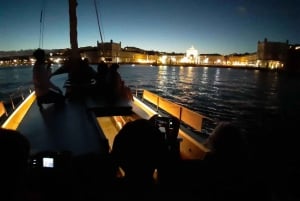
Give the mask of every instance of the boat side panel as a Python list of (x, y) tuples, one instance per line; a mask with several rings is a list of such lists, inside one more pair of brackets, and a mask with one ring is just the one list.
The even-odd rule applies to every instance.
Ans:
[(179, 138), (182, 138), (180, 145), (180, 149), (181, 157), (184, 159), (204, 159), (205, 155), (210, 151), (204, 145), (197, 141), (187, 134), (181, 130), (179, 130)]
[(143, 99), (144, 99), (150, 102), (155, 105), (158, 105), (159, 104), (158, 99), (159, 101), (159, 96), (147, 90), (143, 90)]
[(202, 127), (203, 119), (209, 119), (209, 118), (203, 115), (197, 113), (191, 110), (172, 102), (144, 89), (143, 94), (143, 99), (155, 105), (157, 108), (161, 109), (166, 112), (182, 121), (197, 131), (201, 131)]
[(179, 119), (181, 119), (181, 107), (178, 105), (167, 100), (163, 98), (159, 98), (159, 108), (160, 108), (165, 111), (172, 115), (173, 116)]
[(199, 114), (184, 107), (182, 107), (181, 114), (181, 120), (189, 125), (196, 130), (201, 132), (202, 128), (202, 124), (204, 116)]

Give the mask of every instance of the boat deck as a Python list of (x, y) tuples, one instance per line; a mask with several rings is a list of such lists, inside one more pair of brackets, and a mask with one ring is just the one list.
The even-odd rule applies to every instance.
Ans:
[(44, 151), (70, 151), (75, 155), (85, 154), (90, 152), (99, 153), (105, 153), (107, 148), (106, 143), (106, 139), (102, 132), (95, 124), (93, 118), (93, 114), (84, 108), (82, 103), (73, 101), (74, 102), (67, 101), (63, 108), (55, 108), (54, 105), (47, 105), (45, 110), (41, 113), (35, 101), (32, 105), (24, 119), (17, 129), (26, 136), (30, 141), (33, 153)]
[[(92, 108), (88, 107), (84, 98), (80, 98), (75, 100), (66, 100), (66, 104), (62, 107), (57, 107), (53, 104), (44, 104), (45, 111), (44, 109), (41, 113), (35, 100), (17, 129), (29, 139), (31, 146), (32, 154), (47, 151), (54, 152), (69, 151), (74, 155), (78, 155), (90, 153), (97, 153), (99, 154), (106, 153), (108, 148), (108, 142), (103, 132), (96, 122), (95, 114)], [(64, 84), (67, 74), (62, 74), (55, 77), (51, 80), (65, 92)]]

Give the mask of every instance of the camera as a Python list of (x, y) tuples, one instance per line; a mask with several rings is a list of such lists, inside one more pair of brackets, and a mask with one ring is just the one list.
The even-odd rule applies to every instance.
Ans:
[(72, 161), (73, 157), (72, 152), (68, 151), (41, 151), (31, 155), (29, 162), (30, 167), (36, 169), (43, 169), (46, 171), (50, 171), (54, 170), (63, 169), (69, 167)]
[(54, 168), (55, 166), (55, 162), (54, 157), (50, 157), (49, 156), (45, 157), (33, 157), (31, 160), (31, 166), (34, 168)]
[(179, 157), (180, 151), (180, 141), (178, 137), (179, 130), (180, 126), (180, 121), (178, 118), (174, 117), (164, 117), (156, 116), (152, 118), (152, 122), (154, 118), (154, 123), (155, 127), (159, 129), (163, 136), (165, 140), (166, 146), (171, 157)]
[(173, 117), (163, 117), (157, 116), (154, 121), (155, 122), (155, 126), (163, 133), (164, 137), (168, 142), (175, 141), (177, 140), (178, 132), (179, 132), (180, 122), (177, 118)]
[(69, 154), (66, 152), (62, 152), (46, 151), (42, 151), (36, 153), (31, 156), (31, 167), (36, 168), (44, 168), (48, 169), (55, 168), (59, 168), (62, 164), (62, 160), (69, 161)]
[(47, 168), (54, 168), (54, 158), (50, 157), (43, 157), (42, 160), (42, 167)]
[(174, 125), (172, 118), (166, 117), (157, 117), (155, 120), (155, 125), (161, 132), (166, 133), (171, 129), (173, 129)]

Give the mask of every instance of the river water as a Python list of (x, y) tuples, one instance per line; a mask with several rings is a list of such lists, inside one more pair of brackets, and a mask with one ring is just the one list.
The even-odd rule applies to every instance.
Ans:
[[(126, 85), (130, 86), (133, 91), (144, 88), (159, 94), (159, 95), (207, 116), (217, 121), (232, 121), (238, 123), (242, 128), (246, 130), (254, 128), (264, 122), (266, 118), (270, 121), (275, 118), (297, 117), (300, 111), (300, 80), (298, 75), (285, 74), (277, 72), (227, 68), (215, 67), (200, 67), (156, 66), (130, 65), (121, 65), (119, 71)], [(31, 76), (32, 66), (17, 67), (4, 67), (0, 68), (0, 100), (7, 99), (11, 93), (21, 86), (24, 88), (32, 87)], [(54, 65), (53, 70), (59, 67)]]

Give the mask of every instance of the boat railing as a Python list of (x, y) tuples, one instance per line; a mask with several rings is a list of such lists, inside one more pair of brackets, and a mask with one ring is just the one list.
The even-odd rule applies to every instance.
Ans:
[(14, 92), (10, 94), (10, 101), (12, 109), (15, 109), (17, 105), (21, 103), (25, 98), (27, 96), (32, 92), (32, 89), (31, 88), (25, 89), (21, 86), (22, 87), (18, 87), (18, 89)]
[(173, 116), (177, 118), (181, 121), (181, 123), (191, 128), (194, 132), (199, 133), (206, 135), (210, 133), (216, 125), (216, 121), (208, 117), (176, 103), (172, 102), (167, 99), (160, 96), (148, 90), (136, 88), (135, 92), (135, 96), (140, 98), (141, 100), (145, 102), (145, 101), (149, 104), (155, 109), (157, 113), (169, 115)]
[(0, 101), (0, 125), (8, 119), (9, 117), (16, 109), (25, 99), (25, 98), (29, 96), (33, 91), (30, 87), (28, 88), (24, 88), (23, 86), (19, 86), (13, 93), (9, 94), (9, 98), (5, 99)]

